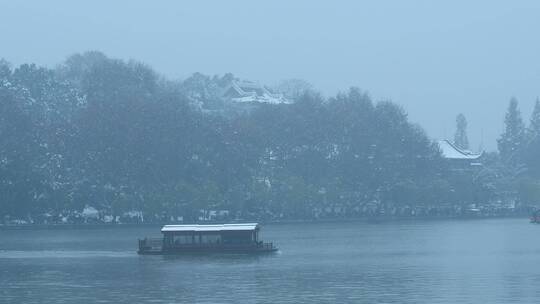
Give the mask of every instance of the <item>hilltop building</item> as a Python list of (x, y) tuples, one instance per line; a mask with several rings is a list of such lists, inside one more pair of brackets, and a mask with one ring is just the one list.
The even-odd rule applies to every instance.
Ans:
[(267, 88), (254, 82), (244, 81), (239, 81), (233, 80), (230, 84), (225, 87), (222, 94), (223, 99), (238, 103), (258, 103), (281, 104), (287, 104), (292, 103), (283, 96), (283, 94), (275, 93), (272, 92)]

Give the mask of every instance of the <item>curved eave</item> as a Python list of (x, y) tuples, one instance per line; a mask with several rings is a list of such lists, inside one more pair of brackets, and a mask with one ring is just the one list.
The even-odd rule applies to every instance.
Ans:
[(483, 156), (483, 151), (480, 153), (472, 153), (468, 151), (464, 151), (456, 146), (448, 140), (442, 140), (438, 142), (439, 147), (441, 150), (441, 154), (443, 158), (453, 160), (476, 160)]

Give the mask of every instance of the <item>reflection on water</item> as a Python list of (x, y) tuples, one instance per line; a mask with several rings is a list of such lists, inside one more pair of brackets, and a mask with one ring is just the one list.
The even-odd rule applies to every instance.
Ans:
[(115, 257), (122, 258), (129, 257), (133, 257), (137, 255), (132, 251), (98, 251), (100, 250), (92, 251), (61, 250), (47, 250), (41, 251), (37, 250), (27, 251), (20, 251), (14, 250), (4, 251), (0, 250), (0, 259), (19, 259), (42, 258), (86, 258), (107, 257), (111, 258)]
[(487, 303), (540, 303), (540, 243), (538, 239), (540, 225), (532, 225), (522, 218), (497, 220), (401, 222), (379, 223), (317, 223), (268, 225), (263, 228), (264, 238), (278, 243), (281, 251), (276, 254), (259, 256), (238, 254), (228, 255), (140, 256), (135, 253), (138, 237), (159, 233), (159, 227), (120, 227), (97, 229), (59, 230), (0, 230), (0, 302), (49, 303), (97, 302), (136, 303), (324, 303), (332, 302), (347, 303), (454, 303), (458, 302)]

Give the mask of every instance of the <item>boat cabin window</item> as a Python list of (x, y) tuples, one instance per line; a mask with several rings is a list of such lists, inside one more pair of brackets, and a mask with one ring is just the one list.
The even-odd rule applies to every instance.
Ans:
[(241, 244), (250, 243), (254, 241), (253, 232), (251, 231), (235, 231), (233, 232), (223, 232), (222, 237), (223, 235), (223, 243), (228, 244)]
[(173, 243), (176, 244), (192, 244), (193, 240), (191, 235), (174, 235), (173, 238)]
[(172, 240), (167, 242), (174, 245), (197, 244), (218, 244), (222, 242), (221, 234), (213, 234), (191, 233), (187, 234), (183, 234), (170, 234), (165, 236), (165, 240)]
[(221, 236), (218, 234), (209, 234), (205, 235), (202, 235), (201, 238), (201, 243), (206, 244), (215, 244), (220, 243), (221, 240)]

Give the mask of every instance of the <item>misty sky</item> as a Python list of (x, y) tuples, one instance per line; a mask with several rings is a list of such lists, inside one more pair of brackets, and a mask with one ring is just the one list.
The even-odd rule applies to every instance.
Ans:
[(496, 148), (495, 140), (502, 131), (504, 112), (511, 96), (518, 98), (524, 117), (527, 122), (535, 99), (540, 93), (540, 1), (435, 1), (318, 1), (164, 1), (39, 1), (14, 1), (0, 0), (0, 56), (15, 65), (31, 62), (52, 67), (71, 54), (88, 50), (99, 50), (111, 57), (140, 60), (151, 65), (159, 72), (173, 78), (184, 78), (194, 72), (213, 74), (233, 73), (239, 77), (271, 85), (288, 78), (301, 78), (310, 82), (327, 96), (354, 85), (368, 91), (375, 100), (390, 99), (404, 106), (412, 121), (422, 124), (433, 138), (453, 137), (456, 113), (463, 112), (469, 120), (469, 137), (474, 149), (478, 148), (483, 133), (483, 146), (489, 150)]

